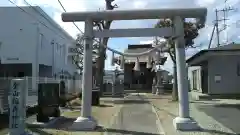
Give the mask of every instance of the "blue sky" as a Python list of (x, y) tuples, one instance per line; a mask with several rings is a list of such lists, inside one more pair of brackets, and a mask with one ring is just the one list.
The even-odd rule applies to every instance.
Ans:
[[(187, 50), (187, 57), (189, 57), (198, 51), (207, 47), (210, 37), (213, 25), (213, 21), (215, 18), (215, 14), (214, 10), (217, 8), (220, 9), (225, 7), (224, 0), (115, 0), (115, 3), (120, 7), (117, 9), (128, 9), (151, 8), (162, 8), (197, 7), (207, 7), (208, 9), (207, 24), (205, 28), (200, 31), (200, 35), (195, 41), (196, 45), (202, 44), (202, 47)], [(225, 31), (221, 32), (220, 38), (222, 43), (229, 42), (238, 42), (240, 37), (239, 31), (240, 29), (240, 9), (236, 9), (238, 7), (240, 7), (240, 0), (227, 0), (226, 5), (235, 8), (235, 10), (228, 13), (228, 19), (227, 24), (229, 25)], [(72, 23), (65, 23), (61, 21), (61, 14), (63, 11), (60, 6), (57, 0), (25, 0), (32, 5), (38, 5), (54, 19), (58, 23), (71, 35), (74, 36), (78, 33), (78, 30), (74, 27)], [(105, 0), (61, 0), (62, 4), (63, 4), (67, 11), (83, 11), (104, 9)], [(153, 38), (114, 38), (110, 39), (108, 45), (112, 48), (122, 51), (126, 48), (128, 44), (151, 43)], [(140, 20), (136, 21), (114, 21), (111, 28), (135, 28), (152, 27), (157, 20)], [(172, 68), (172, 63), (169, 58), (163, 67), (163, 68), (171, 72)], [(5, 0), (1, 0), (0, 3), (1, 6), (16, 6)], [(11, 0), (20, 6), (25, 5), (24, 0)], [(110, 57), (108, 57), (105, 67), (108, 69), (114, 69), (110, 65)], [(85, 24), (77, 22), (78, 26), (83, 30)], [(214, 35), (213, 44), (216, 44), (216, 38)], [(220, 14), (219, 17), (222, 18), (223, 14)], [(111, 56), (110, 52), (107, 53)], [(220, 28), (222, 25), (220, 23)]]

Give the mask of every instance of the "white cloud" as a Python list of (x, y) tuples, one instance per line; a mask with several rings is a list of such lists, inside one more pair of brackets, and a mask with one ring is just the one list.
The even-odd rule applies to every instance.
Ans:
[[(62, 26), (62, 28), (68, 32), (72, 37), (76, 37), (76, 36), (79, 32), (79, 30), (74, 26), (72, 22), (62, 22), (61, 13), (57, 12), (55, 12), (54, 15), (53, 19), (61, 26)], [(82, 30), (84, 29), (84, 23), (78, 23), (78, 27)]]
[[(26, 0), (26, 2), (23, 0), (16, 0), (15, 3), (19, 6), (28, 6), (29, 4), (33, 6), (39, 6), (45, 10), (45, 8), (49, 8), (49, 6), (52, 10), (52, 12), (50, 16), (65, 30), (73, 37), (77, 37), (76, 36), (79, 32), (72, 22), (63, 22), (61, 17), (61, 13), (65, 12), (64, 11), (61, 6), (58, 2), (58, 0)], [(64, 6), (64, 7), (68, 12), (77, 11), (86, 11), (86, 9), (87, 1), (77, 0), (61, 0), (61, 2)], [(77, 24), (79, 28), (83, 31), (84, 29), (84, 24), (78, 22)], [(50, 12), (48, 11), (47, 11), (48, 13)]]
[(153, 42), (153, 40), (149, 40), (145, 41), (140, 41), (140, 44), (152, 44)]
[(196, 0), (196, 4), (202, 7), (207, 7), (212, 5), (213, 3), (214, 5), (215, 0)]
[(135, 1), (133, 3), (134, 8), (145, 8), (147, 5), (147, 1), (139, 0)]

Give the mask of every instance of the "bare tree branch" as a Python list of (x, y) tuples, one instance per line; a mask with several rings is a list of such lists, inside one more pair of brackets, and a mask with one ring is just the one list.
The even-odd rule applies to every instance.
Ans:
[(172, 52), (168, 51), (168, 53), (170, 57), (174, 64), (175, 62), (176, 64), (175, 54)]

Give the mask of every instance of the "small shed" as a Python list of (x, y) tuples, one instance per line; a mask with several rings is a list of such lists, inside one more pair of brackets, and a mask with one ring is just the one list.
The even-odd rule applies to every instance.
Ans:
[(186, 61), (188, 64), (188, 75), (190, 82), (190, 90), (208, 94), (212, 95), (217, 94), (217, 95), (222, 94), (240, 94), (240, 44), (231, 43), (231, 44), (226, 45), (215, 48), (212, 48), (200, 51), (191, 57)]

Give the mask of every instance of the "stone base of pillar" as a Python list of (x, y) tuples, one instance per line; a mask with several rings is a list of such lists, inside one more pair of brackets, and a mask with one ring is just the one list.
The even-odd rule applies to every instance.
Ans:
[(21, 135), (33, 135), (30, 133), (26, 132)]
[(173, 120), (173, 124), (176, 130), (188, 131), (195, 130), (199, 130), (200, 128), (200, 127), (197, 123), (196, 121), (191, 118), (185, 118), (177, 117)]
[(91, 131), (96, 129), (97, 125), (97, 121), (93, 118), (78, 117), (74, 122), (70, 128), (70, 130), (81, 131)]
[(155, 86), (152, 86), (152, 94), (155, 94), (156, 92), (156, 90)]
[[(26, 131), (20, 135), (34, 135)], [(5, 135), (10, 135), (10, 133), (9, 133)]]
[(156, 89), (156, 95), (164, 94), (164, 91), (162, 86), (157, 86)]

